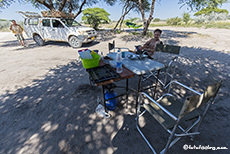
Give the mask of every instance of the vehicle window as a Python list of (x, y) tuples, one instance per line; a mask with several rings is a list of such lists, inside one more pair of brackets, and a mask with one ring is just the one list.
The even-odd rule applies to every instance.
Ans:
[(24, 24), (25, 25), (27, 25), (28, 21), (27, 17), (26, 19), (25, 17)]
[(53, 27), (64, 28), (64, 27), (60, 21), (58, 20), (54, 20), (53, 18), (52, 23)]
[(67, 27), (71, 27), (80, 26), (82, 25), (73, 19), (61, 19), (61, 20)]
[(43, 19), (42, 21), (42, 25), (46, 27), (50, 27), (50, 19)]
[(38, 25), (38, 19), (36, 18), (32, 18), (28, 20), (28, 24), (31, 25)]

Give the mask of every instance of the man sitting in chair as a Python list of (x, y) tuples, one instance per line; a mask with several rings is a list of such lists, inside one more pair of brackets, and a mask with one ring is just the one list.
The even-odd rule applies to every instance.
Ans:
[(142, 46), (136, 46), (137, 52), (137, 53), (139, 52), (146, 51), (149, 56), (151, 57), (153, 54), (155, 50), (156, 45), (159, 44), (163, 44), (162, 40), (161, 42), (160, 39), (160, 38), (162, 31), (163, 30), (157, 29), (155, 30), (154, 31), (154, 38), (153, 38), (148, 41)]

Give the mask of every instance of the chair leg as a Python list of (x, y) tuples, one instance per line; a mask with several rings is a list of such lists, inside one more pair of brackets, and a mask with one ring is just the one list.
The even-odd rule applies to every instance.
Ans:
[(211, 105), (214, 101), (214, 99), (208, 104), (207, 105), (204, 111), (201, 116), (201, 118), (198, 124), (197, 125), (196, 129), (195, 130), (197, 133), (199, 130), (199, 128), (202, 122), (205, 117), (207, 112), (209, 109)]
[(139, 114), (140, 109), (140, 105), (138, 108), (136, 120), (136, 127), (139, 132), (147, 144), (154, 154), (157, 154), (155, 150), (153, 148), (150, 143), (144, 135), (139, 126), (139, 117), (143, 115), (145, 112), (145, 110), (143, 113)]
[(164, 154), (166, 154), (168, 149), (169, 149), (169, 148), (171, 144), (171, 142), (174, 136), (179, 123), (179, 121), (177, 121), (170, 136), (169, 137), (168, 141), (167, 142), (166, 147), (159, 153)]

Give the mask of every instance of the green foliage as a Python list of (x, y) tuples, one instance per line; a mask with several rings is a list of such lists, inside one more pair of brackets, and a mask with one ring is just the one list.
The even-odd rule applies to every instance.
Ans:
[(96, 7), (94, 8), (88, 8), (83, 11), (83, 14), (82, 19), (86, 24), (90, 24), (93, 28), (98, 29), (99, 24), (103, 24), (111, 22), (110, 21), (109, 17), (107, 16), (111, 15), (105, 11), (105, 10), (101, 8)]
[(191, 19), (189, 13), (183, 13), (183, 21), (187, 26), (188, 23)]
[(155, 18), (154, 17), (153, 22), (159, 22), (160, 20), (160, 18)]
[(174, 17), (176, 18), (171, 18), (167, 19), (166, 23), (169, 25), (181, 25), (182, 19), (178, 17)]
[(154, 33), (151, 31), (147, 31), (146, 36), (148, 38), (153, 38), (154, 37)]
[(203, 9), (204, 8), (210, 7), (211, 8), (215, 8), (222, 5), (223, 4), (229, 2), (229, 0), (179, 0), (179, 5), (180, 3), (183, 7), (183, 5), (187, 5), (191, 10), (195, 10), (194, 9), (198, 11), (199, 10)]
[(194, 16), (203, 15), (201, 14), (208, 15), (212, 13), (212, 12), (219, 13), (224, 13), (228, 14), (229, 13), (228, 10), (225, 9), (213, 8), (208, 7), (210, 8), (205, 8), (195, 13)]
[(9, 31), (9, 29), (11, 22), (7, 20), (1, 19), (0, 22), (0, 31)]
[(196, 17), (198, 18), (195, 18), (195, 22), (198, 24), (203, 23), (207, 23), (215, 21), (226, 20), (227, 20), (228, 16), (224, 13), (219, 13), (211, 12), (211, 14), (205, 15), (206, 14), (202, 14)]

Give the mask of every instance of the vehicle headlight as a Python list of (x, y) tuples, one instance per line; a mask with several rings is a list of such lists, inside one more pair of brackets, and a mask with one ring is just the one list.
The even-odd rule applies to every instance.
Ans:
[(84, 31), (78, 31), (80, 34), (85, 35), (87, 33)]

